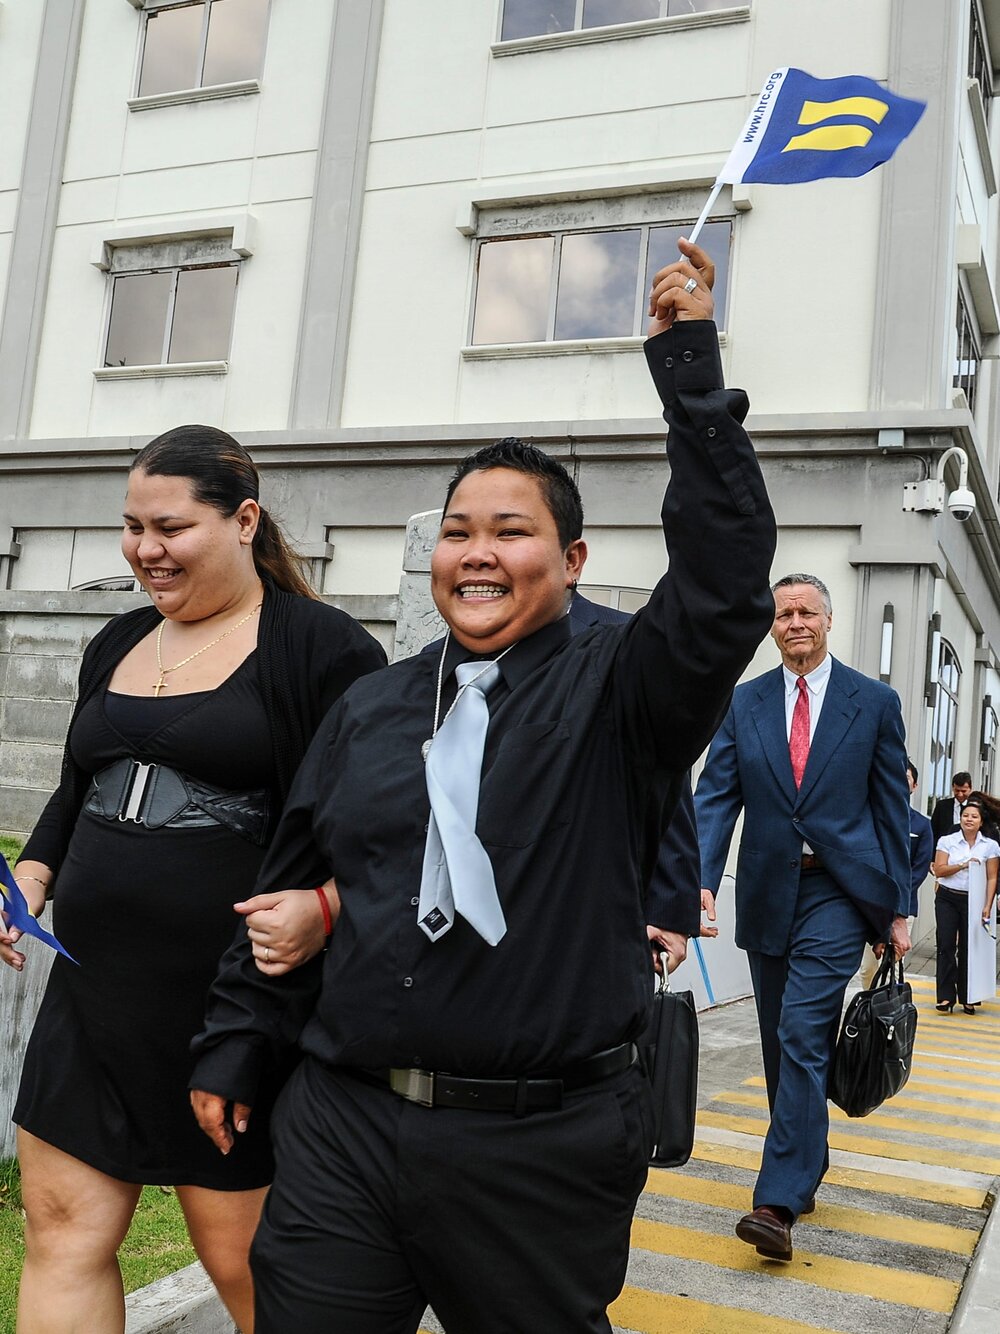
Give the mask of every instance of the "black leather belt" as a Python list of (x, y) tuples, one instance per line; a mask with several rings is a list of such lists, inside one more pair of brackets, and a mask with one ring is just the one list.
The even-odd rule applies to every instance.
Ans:
[(541, 1110), (555, 1110), (562, 1106), (563, 1094), (592, 1085), (628, 1069), (638, 1059), (635, 1044), (624, 1043), (557, 1071), (543, 1071), (519, 1078), (468, 1078), (416, 1068), (348, 1071), (361, 1078), (387, 1085), (400, 1097), (427, 1107), (447, 1107), (471, 1110), (504, 1111), (519, 1115)]
[(110, 820), (131, 823), (150, 829), (168, 828), (191, 828), (221, 825), (261, 847), (269, 840), (270, 802), (267, 790), (235, 791), (216, 788), (185, 775), (169, 766), (125, 757), (98, 772), (93, 778), (85, 799), (84, 810)]

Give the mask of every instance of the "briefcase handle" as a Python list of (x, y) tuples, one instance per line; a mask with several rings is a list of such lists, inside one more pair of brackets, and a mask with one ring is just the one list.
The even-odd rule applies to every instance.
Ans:
[(661, 972), (659, 978), (659, 985), (656, 993), (662, 995), (671, 991), (667, 966), (669, 955), (667, 951), (659, 951), (659, 957), (661, 968)]
[[(890, 938), (885, 938), (885, 949), (877, 971), (872, 980), (871, 985), (872, 990), (895, 983), (902, 985), (904, 977), (903, 961), (902, 957), (896, 960), (895, 953)], [(896, 965), (898, 961), (898, 979), (896, 975)]]

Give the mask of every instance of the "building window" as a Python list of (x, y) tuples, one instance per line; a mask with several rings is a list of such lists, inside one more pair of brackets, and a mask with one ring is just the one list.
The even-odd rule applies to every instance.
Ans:
[(970, 19), (968, 65), (968, 75), (977, 82), (982, 96), (983, 106), (987, 121), (989, 120), (993, 95), (993, 68), (978, 0), (970, 0)]
[(956, 357), (953, 381), (953, 386), (964, 391), (970, 410), (975, 410), (976, 393), (981, 363), (981, 353), (964, 294), (960, 286), (957, 303), (956, 320)]
[[(646, 224), (605, 230), (554, 231), (536, 235), (482, 240), (478, 244), (476, 292), (472, 336), (472, 344), (502, 344), (638, 336), (644, 332), (651, 279), (659, 269), (678, 260), (677, 238), (690, 229), (690, 223)], [(729, 220), (707, 223), (698, 241), (716, 264), (716, 323), (724, 328), (732, 225)]]
[(258, 79), (262, 68), (269, 0), (189, 0), (180, 4), (159, 4), (145, 10), (143, 40), (137, 96), (144, 97)]
[(220, 362), (228, 360), (240, 261), (231, 249), (228, 240), (219, 238), (180, 241), (113, 249), (110, 279), (112, 285), (109, 322), (102, 365), (110, 368)]
[(980, 775), (979, 790), (990, 793), (993, 788), (993, 779), (998, 733), (998, 717), (990, 695), (986, 695), (983, 700), (981, 726), (980, 765)]
[(733, 8), (740, 0), (504, 0), (500, 40), (512, 40), (540, 35), (601, 27)]
[(930, 745), (930, 793), (935, 799), (949, 795), (951, 776), (954, 765), (954, 748), (960, 683), (962, 671), (953, 647), (946, 640), (941, 640), (939, 660), (933, 705)]

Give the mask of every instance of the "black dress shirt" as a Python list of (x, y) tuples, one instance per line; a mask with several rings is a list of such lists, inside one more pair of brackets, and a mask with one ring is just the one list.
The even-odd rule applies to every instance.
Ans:
[[(439, 658), (421, 654), (357, 682), (331, 710), (300, 769), (257, 888), (314, 885), (335, 874), (343, 908), (326, 954), (276, 980), (258, 972), (245, 939), (229, 950), (212, 990), (192, 1086), (252, 1104), (261, 1071), (291, 1041), (327, 1064), (359, 1067), (418, 1066), (469, 1075), (515, 1075), (567, 1065), (639, 1034), (651, 1003), (651, 978), (643, 901), (667, 813), (687, 769), (709, 741), (728, 706), (731, 690), (774, 618), (768, 577), (774, 546), (774, 520), (751, 443), (740, 426), (748, 405), (744, 394), (722, 389), (715, 325), (688, 321), (646, 343), (647, 360), (666, 408), (671, 478), (662, 513), (670, 567), (646, 606), (623, 626), (599, 625), (573, 637), (564, 617), (513, 646), (500, 662), (501, 682), (489, 695), (490, 722), (481, 782), (477, 831), (490, 856), (509, 931), (492, 949), (460, 917), (447, 935), (431, 943), (416, 925), (417, 906), (429, 805), (420, 746), (431, 735)], [(454, 694), (454, 666), (471, 655), (452, 640), (445, 661), (444, 711)]]

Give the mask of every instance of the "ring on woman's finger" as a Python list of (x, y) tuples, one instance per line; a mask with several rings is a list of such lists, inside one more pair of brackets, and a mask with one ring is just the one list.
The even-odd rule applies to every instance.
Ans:
[(264, 953), (264, 961), (266, 965), (270, 963), (270, 947), (266, 945)]
[(693, 277), (688, 279), (683, 288), (684, 291), (690, 294), (696, 290), (698, 286), (697, 280)]

